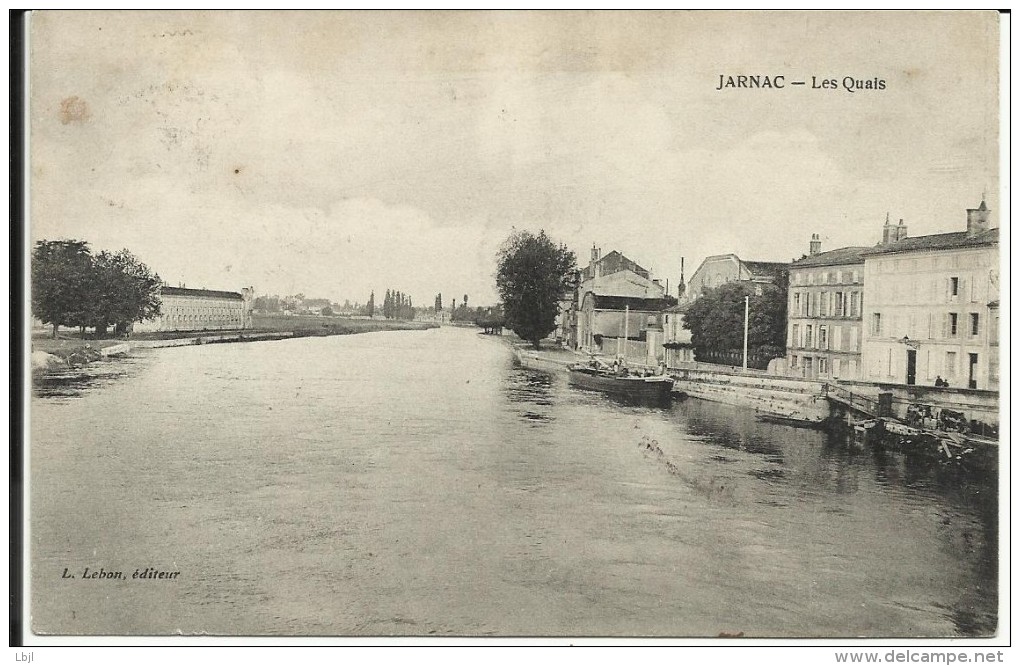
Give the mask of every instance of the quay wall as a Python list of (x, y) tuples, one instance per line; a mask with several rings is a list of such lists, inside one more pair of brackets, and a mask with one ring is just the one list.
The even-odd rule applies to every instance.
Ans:
[(821, 422), (831, 416), (830, 402), (823, 396), (823, 382), (803, 379), (766, 376), (760, 373), (725, 369), (709, 370), (701, 368), (689, 368), (671, 369), (669, 374), (675, 379), (674, 392), (681, 392), (689, 396), (751, 409), (762, 413), (811, 422)]
[(985, 424), (997, 428), (1000, 422), (999, 399), (998, 391), (944, 387), (935, 387), (899, 384), (888, 384), (854, 381), (838, 381), (837, 384), (854, 392), (876, 399), (880, 392), (892, 393), (892, 415), (901, 420), (907, 420), (908, 408), (912, 405), (929, 406), (961, 412), (967, 420)]

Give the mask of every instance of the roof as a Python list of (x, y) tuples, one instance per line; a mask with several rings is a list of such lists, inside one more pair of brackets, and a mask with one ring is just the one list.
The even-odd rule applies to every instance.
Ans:
[(594, 301), (593, 307), (596, 309), (609, 310), (624, 310), (627, 308), (637, 311), (663, 311), (671, 302), (664, 298), (650, 298), (615, 296), (605, 296), (596, 294), (589, 292), (589, 295), (593, 297)]
[[(603, 276), (626, 270), (636, 273), (647, 279), (651, 279), (648, 271), (618, 251), (614, 250), (599, 258), (595, 263), (599, 265)], [(581, 270), (582, 276), (586, 279), (592, 278), (594, 273), (592, 264)]]
[(162, 295), (174, 295), (194, 297), (215, 298), (222, 298), (236, 300), (243, 300), (242, 295), (237, 292), (222, 291), (202, 289), (192, 289), (180, 287), (175, 287), (163, 286), (160, 291)]
[(910, 237), (883, 245), (878, 245), (865, 251), (862, 255), (867, 256), (918, 251), (930, 251), (971, 247), (976, 247), (997, 244), (999, 240), (999, 228), (994, 228), (970, 236), (966, 231)]
[(864, 261), (862, 254), (872, 248), (867, 247), (855, 246), (849, 246), (810, 256), (795, 261), (789, 266), (793, 269), (820, 266), (826, 266), (856, 264), (862, 264)]
[(757, 276), (774, 278), (790, 265), (784, 262), (773, 262), (751, 261), (740, 260), (743, 265), (750, 271), (753, 276)]

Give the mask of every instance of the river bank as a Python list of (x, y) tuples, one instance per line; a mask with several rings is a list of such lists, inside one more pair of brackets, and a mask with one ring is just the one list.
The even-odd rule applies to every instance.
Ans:
[[(926, 430), (909, 417), (922, 406), (927, 414), (935, 398), (927, 395), (913, 395), (928, 390), (923, 387), (906, 387), (914, 392), (907, 398), (895, 398), (900, 388), (854, 382), (854, 391), (874, 394), (873, 403), (877, 403), (878, 392), (885, 391), (894, 398), (888, 418), (866, 420), (869, 414), (849, 413), (843, 405), (830, 401), (829, 394), (837, 389), (823, 381), (782, 377), (701, 363), (667, 370), (674, 381), (673, 396), (690, 397), (749, 410), (760, 420), (789, 425), (845, 432), (858, 442), (926, 456), (943, 464), (958, 463), (977, 451), (986, 466), (997, 459), (997, 423), (990, 427), (982, 421), (973, 420), (976, 413), (987, 420), (997, 404), (997, 397), (970, 390), (967, 403), (949, 396), (936, 396), (945, 402), (934, 411), (959, 409), (960, 427), (947, 431), (933, 424)], [(556, 374), (565, 371), (570, 364), (584, 359), (584, 355), (551, 345), (537, 350), (520, 340), (508, 340), (521, 366), (533, 370)], [(862, 438), (857, 435), (867, 430), (869, 436)], [(865, 426), (851, 427), (864, 422)]]
[(253, 327), (249, 329), (229, 331), (169, 331), (138, 333), (125, 338), (90, 339), (67, 335), (56, 338), (40, 332), (31, 337), (31, 361), (33, 374), (63, 370), (70, 366), (82, 365), (106, 358), (127, 353), (133, 348), (155, 348), (224, 343), (266, 341), (306, 337), (317, 337), (401, 330), (423, 330), (437, 327), (434, 323), (403, 321), (312, 316), (253, 316)]

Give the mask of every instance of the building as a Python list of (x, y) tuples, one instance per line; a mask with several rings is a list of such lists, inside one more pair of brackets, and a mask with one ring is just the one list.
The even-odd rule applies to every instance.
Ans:
[(744, 261), (734, 254), (708, 256), (693, 274), (687, 283), (684, 295), (684, 303), (691, 303), (708, 290), (729, 282), (741, 281), (762, 284), (774, 283), (788, 267), (788, 263), (778, 262)]
[(133, 331), (192, 331), (215, 330), (241, 330), (251, 328), (252, 324), (251, 316), (254, 288), (245, 288), (240, 292), (234, 292), (163, 286), (159, 292), (161, 303), (161, 315), (153, 320), (135, 323)]
[[(559, 328), (558, 335), (565, 344), (572, 348), (588, 348), (599, 347), (594, 342), (595, 336), (622, 337), (622, 327), (624, 304), (615, 315), (612, 305), (622, 301), (600, 299), (635, 299), (634, 307), (642, 312), (659, 312), (670, 303), (664, 302), (665, 290), (660, 281), (651, 278), (649, 271), (615, 250), (602, 257), (600, 248), (592, 247), (590, 264), (576, 274), (572, 299), (569, 294), (559, 302)], [(632, 329), (630, 333), (636, 336), (640, 330), (648, 331), (647, 317), (641, 327)], [(612, 325), (607, 324), (612, 319), (617, 323)], [(595, 311), (601, 311), (601, 315), (595, 316)], [(614, 333), (606, 333), (610, 328)], [(589, 296), (587, 309), (585, 304)]]
[(789, 265), (786, 374), (810, 378), (829, 378), (858, 379), (860, 374), (865, 264), (863, 254), (869, 247), (846, 247), (821, 253), (821, 242), (815, 233), (810, 242), (809, 255)]
[(902, 221), (895, 228), (886, 220), (882, 243), (864, 253), (865, 306), (863, 312), (862, 378), (872, 382), (933, 385), (940, 376), (950, 387), (997, 390), (999, 382), (998, 326), (999, 322), (999, 230), (989, 225), (990, 211), (983, 200), (977, 209), (968, 209), (966, 231), (909, 237)]
[(664, 359), (668, 368), (682, 367), (682, 364), (694, 362), (694, 349), (692, 341), (692, 332), (684, 327), (684, 317), (686, 306), (682, 305), (676, 305), (663, 310), (663, 350)]
[[(670, 303), (665, 299), (601, 295), (588, 291), (584, 296), (578, 314), (578, 332), (580, 346), (591, 351), (597, 351), (609, 354), (624, 354), (643, 363), (658, 355), (662, 347), (663, 311)], [(640, 351), (635, 351), (629, 342), (641, 342)], [(656, 358), (652, 365), (661, 360)]]

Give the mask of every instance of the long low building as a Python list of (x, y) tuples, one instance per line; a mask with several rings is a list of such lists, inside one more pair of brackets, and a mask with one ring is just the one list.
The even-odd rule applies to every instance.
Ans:
[(163, 286), (160, 290), (161, 308), (160, 316), (152, 320), (136, 323), (133, 328), (134, 331), (191, 331), (214, 330), (242, 330), (252, 328), (251, 314), (253, 299), (253, 289), (249, 287), (236, 292)]

